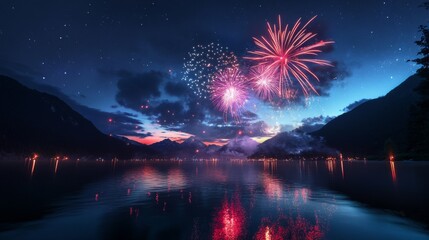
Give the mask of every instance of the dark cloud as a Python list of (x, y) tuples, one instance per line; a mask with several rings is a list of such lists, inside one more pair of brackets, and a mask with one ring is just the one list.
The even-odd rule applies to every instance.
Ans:
[[(119, 104), (130, 109), (136, 110), (145, 115), (154, 123), (159, 125), (167, 130), (178, 131), (199, 136), (206, 141), (214, 141), (220, 139), (227, 139), (236, 137), (240, 134), (244, 134), (253, 137), (268, 136), (264, 131), (267, 127), (266, 122), (258, 121), (258, 115), (253, 112), (247, 110), (243, 111), (240, 117), (240, 121), (236, 122), (231, 119), (227, 120), (222, 112), (217, 111), (209, 100), (197, 98), (194, 94), (184, 83), (177, 79), (168, 78), (163, 85), (161, 81), (156, 86), (158, 91), (162, 90), (171, 97), (162, 98), (162, 93), (160, 94), (162, 101), (158, 96), (133, 97), (133, 100), (128, 99), (127, 102), (135, 102), (124, 106), (123, 102), (118, 101)], [(121, 96), (128, 96), (128, 92), (125, 92), (123, 88)], [(141, 108), (141, 105), (147, 106), (147, 101), (151, 102), (149, 107)], [(128, 74), (134, 76), (138, 74)], [(121, 81), (117, 81), (119, 86)]]
[[(164, 84), (160, 81), (153, 85), (152, 90), (158, 94), (144, 94), (130, 87), (119, 89), (117, 101), (122, 106), (138, 111), (149, 118), (154, 123), (169, 130), (180, 131), (192, 134), (200, 134), (206, 131), (207, 135), (214, 135), (218, 136), (223, 135), (218, 133), (217, 126), (225, 124), (222, 113), (214, 109), (211, 102), (205, 99), (199, 99), (194, 94), (185, 84), (176, 79), (168, 78)], [(245, 121), (257, 119), (257, 115), (247, 111), (244, 114)], [(235, 126), (228, 129), (222, 129), (231, 133), (226, 135), (231, 135), (237, 132), (238, 127)], [(123, 81), (136, 83), (137, 79), (133, 77)], [(171, 97), (166, 96), (159, 98), (162, 94), (161, 89)], [(156, 77), (162, 77), (166, 74), (157, 74)], [(135, 76), (139, 74), (128, 74), (131, 76)], [(118, 85), (122, 82), (119, 80)], [(176, 100), (178, 98), (181, 100)], [(129, 104), (124, 104), (126, 102)]]
[(125, 133), (120, 135), (121, 136), (132, 137), (145, 138), (151, 136), (152, 136), (154, 135), (150, 132), (142, 132), (130, 131), (129, 133)]
[(175, 82), (171, 81), (166, 83), (165, 88), (166, 93), (167, 93), (172, 96), (182, 97), (185, 96), (189, 95), (189, 88), (184, 84), (180, 82)]
[(125, 107), (139, 111), (141, 108), (141, 106), (147, 104), (148, 100), (152, 98), (157, 98), (161, 96), (160, 87), (166, 75), (160, 72), (156, 71), (152, 71), (139, 74), (136, 74), (126, 71), (117, 72), (119, 79), (117, 83), (118, 91), (116, 95), (116, 101), (121, 105)]
[(246, 121), (250, 121), (258, 119), (258, 115), (256, 113), (246, 110), (248, 111), (244, 111), (241, 115), (241, 118)]
[[(168, 78), (166, 74), (159, 72), (151, 72), (140, 74), (135, 74), (128, 72), (121, 71), (120, 75), (121, 77), (118, 82), (118, 91), (116, 98), (118, 104), (124, 107), (135, 110), (149, 117), (153, 122), (163, 127), (170, 127), (174, 125), (183, 126), (183, 125), (199, 123), (213, 116), (222, 116), (219, 112), (215, 111), (208, 100), (198, 99), (190, 89), (183, 83), (176, 79)], [(163, 95), (163, 93), (167, 93), (170, 97)], [(178, 98), (181, 100), (176, 100)]]
[(257, 121), (255, 122), (247, 123), (244, 127), (243, 135), (244, 134), (253, 137), (262, 137), (269, 136), (269, 133), (266, 132), (267, 127), (268, 129), (268, 125), (266, 122), (262, 121)]
[(321, 116), (306, 118), (301, 121), (302, 123), (302, 125), (293, 131), (305, 133), (310, 133), (318, 130), (324, 126), (327, 123), (333, 119), (335, 118), (333, 117), (319, 115)]
[(356, 101), (352, 103), (345, 107), (342, 111), (347, 112), (352, 110), (362, 104), (368, 101), (369, 100), (371, 99), (362, 99), (357, 101)]
[(164, 100), (155, 102), (148, 108), (141, 109), (141, 113), (149, 117), (152, 121), (154, 123), (158, 124), (163, 127), (170, 127), (175, 125), (179, 125), (181, 126), (189, 124), (193, 124), (201, 122), (212, 117), (208, 105), (200, 103), (199, 101), (187, 99), (182, 101), (176, 101)]
[(243, 122), (237, 123), (235, 122), (227, 123), (219, 121), (218, 124), (213, 124), (213, 122), (207, 123), (201, 122), (193, 124), (187, 124), (180, 126), (172, 126), (167, 129), (169, 130), (180, 131), (189, 133), (198, 136), (205, 141), (216, 141), (220, 139), (231, 139), (239, 136), (260, 137), (268, 136), (270, 135), (264, 131), (267, 129), (267, 125), (264, 121), (250, 122)]
[(306, 118), (301, 121), (303, 124), (304, 125), (312, 125), (322, 123), (326, 123), (333, 119), (335, 117), (332, 117), (320, 115), (321, 116)]
[(316, 154), (316, 156), (331, 155), (335, 155), (337, 150), (327, 147), (321, 139), (312, 136), (304, 132), (296, 131), (292, 131), (290, 132), (283, 132), (279, 134), (259, 145), (256, 152), (252, 157), (270, 157), (283, 158), (290, 157), (296, 155), (301, 154), (307, 155)]
[[(309, 32), (316, 33), (316, 35), (313, 39), (314, 42), (325, 41), (333, 41), (332, 36), (331, 38), (332, 35), (329, 30), (331, 24), (330, 24), (325, 21), (323, 21), (323, 18), (316, 18), (313, 22), (308, 25), (307, 30)], [(322, 48), (324, 54), (325, 53), (329, 53), (334, 51), (335, 49), (335, 42), (334, 44), (330, 44)], [(303, 22), (306, 22), (310, 19), (303, 19)]]
[(158, 106), (151, 108), (150, 109), (146, 114), (150, 113), (152, 116), (156, 117), (156, 121), (161, 125), (165, 126), (174, 125), (186, 122), (189, 119), (186, 119), (186, 112), (182, 103), (180, 102), (175, 102), (163, 101), (163, 102), (158, 105)]
[(345, 79), (346, 78), (351, 76), (351, 72), (350, 71), (344, 63), (337, 61), (333, 61), (335, 62), (332, 62), (333, 67), (319, 66), (314, 66), (312, 69), (315, 74), (319, 78), (319, 82), (317, 82), (314, 84), (317, 91), (320, 96), (329, 96), (329, 91), (333, 84), (341, 81)]

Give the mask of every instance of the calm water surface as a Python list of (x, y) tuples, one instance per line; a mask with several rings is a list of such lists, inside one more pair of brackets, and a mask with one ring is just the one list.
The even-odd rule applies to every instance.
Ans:
[(80, 162), (69, 160), (60, 161), (0, 163), (0, 239), (429, 239), (428, 225), (428, 204), (429, 162), (409, 162), (319, 161), (196, 161)]

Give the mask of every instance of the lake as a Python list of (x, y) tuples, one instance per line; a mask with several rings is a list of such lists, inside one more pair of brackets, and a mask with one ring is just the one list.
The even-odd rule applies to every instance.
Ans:
[(9, 161), (0, 161), (0, 239), (367, 239), (429, 239), (429, 196), (427, 187), (429, 182), (429, 162), (349, 161), (311, 161), (297, 160), (291, 161), (204, 160), (184, 161), (179, 160), (127, 161), (108, 160), (88, 161), (67, 160)]

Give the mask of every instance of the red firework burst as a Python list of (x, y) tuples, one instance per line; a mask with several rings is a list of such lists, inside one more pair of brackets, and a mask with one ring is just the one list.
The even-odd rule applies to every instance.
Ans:
[(280, 15), (278, 21), (278, 25), (267, 23), (268, 27), (269, 39), (263, 36), (259, 39), (254, 37), (254, 42), (259, 48), (259, 50), (248, 52), (254, 56), (244, 58), (258, 62), (255, 66), (263, 68), (262, 75), (274, 75), (276, 80), (278, 96), (282, 98), (291, 98), (290, 94), (293, 84), (293, 79), (297, 82), (306, 96), (312, 91), (317, 94), (317, 91), (310, 81), (310, 76), (319, 81), (315, 73), (307, 66), (310, 64), (326, 66), (332, 66), (330, 62), (326, 60), (311, 58), (322, 52), (321, 48), (334, 43), (333, 41), (321, 41), (309, 45), (309, 41), (315, 38), (317, 34), (308, 32), (306, 28), (316, 17), (311, 18), (308, 22), (301, 26), (301, 19), (299, 19), (291, 29), (287, 24), (283, 29)]

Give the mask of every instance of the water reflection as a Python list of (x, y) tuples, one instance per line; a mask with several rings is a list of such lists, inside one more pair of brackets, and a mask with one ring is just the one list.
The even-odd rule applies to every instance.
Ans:
[(301, 202), (305, 204), (305, 202), (306, 204), (308, 199), (311, 194), (311, 190), (310, 190), (306, 188), (302, 188), (298, 189), (295, 189), (294, 192), (294, 202), (295, 204)]
[(226, 199), (223, 201), (221, 209), (215, 214), (214, 223), (214, 230), (212, 235), (212, 239), (217, 240), (231, 240), (240, 239), (244, 235), (245, 219), (245, 212), (241, 204), (238, 194), (236, 194), (231, 201)]
[[(23, 174), (10, 173), (0, 167), (1, 191), (4, 197), (1, 201), (2, 211), (0, 226), (0, 239), (36, 239), (69, 237), (74, 239), (85, 238), (87, 233), (93, 233), (93, 239), (115, 238), (120, 239), (347, 239), (351, 235), (357, 238), (400, 239), (405, 236), (409, 239), (427, 239), (427, 233), (412, 222), (382, 211), (377, 211), (362, 204), (382, 203), (371, 207), (404, 212), (407, 217), (414, 213), (425, 215), (428, 211), (425, 203), (429, 200), (424, 184), (428, 177), (429, 164), (415, 167), (410, 163), (402, 163), (391, 161), (370, 162), (344, 161), (332, 159), (318, 162), (308, 161), (228, 161), (200, 160), (192, 162), (176, 161), (142, 161), (124, 162), (116, 160), (101, 160), (94, 162), (64, 160), (60, 158), (44, 162), (32, 156), (25, 160), (25, 168), (20, 165)], [(8, 231), (2, 231), (17, 215), (26, 217)], [(21, 191), (30, 192), (28, 199), (21, 199)], [(397, 181), (397, 170), (401, 175), (401, 184), (391, 184)], [(16, 182), (22, 185), (10, 187), (6, 182)], [(41, 212), (36, 212), (36, 206), (40, 206)], [(18, 176), (27, 181), (18, 181)], [(345, 167), (348, 173), (345, 179)], [(23, 211), (21, 206), (28, 206)], [(76, 228), (83, 229), (77, 233)], [(73, 183), (82, 180), (81, 184)], [(359, 231), (364, 227), (367, 231)]]
[(395, 162), (393, 160), (389, 161), (390, 163), (390, 167), (392, 179), (393, 182), (396, 183), (396, 173)]
[(55, 164), (54, 173), (56, 174), (58, 170), (59, 159), (55, 159)]
[(170, 169), (167, 175), (167, 178), (168, 190), (181, 188), (185, 186), (186, 184), (186, 179), (183, 172), (180, 168), (173, 168), (175, 169)]
[(180, 168), (175, 168), (168, 170), (167, 175), (160, 172), (152, 166), (145, 166), (143, 169), (141, 176), (142, 176), (142, 183), (144, 187), (153, 190), (160, 189), (166, 186), (168, 191), (183, 188), (187, 184), (187, 180), (183, 172)]
[(282, 216), (274, 222), (267, 218), (263, 218), (258, 230), (256, 234), (254, 239), (261, 240), (273, 240), (294, 239), (298, 239), (315, 240), (323, 238), (324, 234), (318, 222), (317, 217), (314, 224), (310, 223), (310, 221), (300, 216), (294, 218), (292, 217)]
[(330, 174), (333, 174), (334, 172), (335, 164), (335, 160), (326, 160), (326, 162), (327, 168)]
[(263, 165), (264, 167), (264, 171), (269, 172), (272, 174), (276, 169), (277, 167), (277, 160), (264, 160)]
[(35, 168), (36, 163), (36, 159), (32, 159), (31, 162), (31, 176), (33, 176)]
[(38, 161), (39, 155), (35, 153), (34, 154), (26, 158), (25, 159), (25, 165), (27, 165), (27, 163), (30, 169), (30, 176), (32, 177), (34, 174), (36, 163), (37, 159)]
[(283, 195), (283, 191), (282, 186), (279, 180), (276, 179), (265, 173), (262, 176), (263, 184), (265, 191), (266, 195), (270, 198), (277, 199), (277, 198), (281, 198)]

